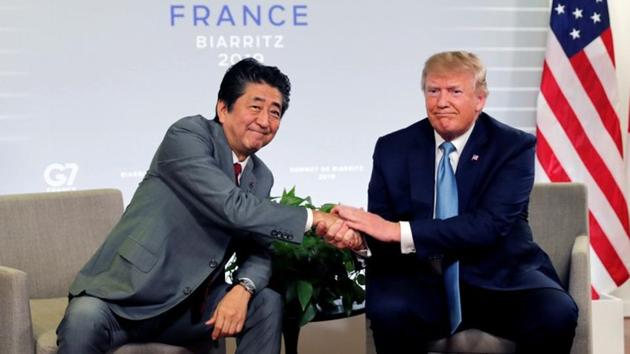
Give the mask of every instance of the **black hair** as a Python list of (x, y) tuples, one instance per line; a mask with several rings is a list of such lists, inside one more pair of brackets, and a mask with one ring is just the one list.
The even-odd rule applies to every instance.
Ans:
[[(282, 101), (281, 114), (283, 116), (289, 105), (291, 84), (288, 77), (275, 66), (267, 66), (262, 64), (255, 59), (251, 58), (246, 58), (229, 67), (222, 80), (218, 94), (218, 100), (223, 101), (227, 107), (228, 111), (231, 111), (236, 100), (244, 94), (247, 83), (265, 83), (279, 90), (282, 95)], [(215, 111), (215, 120), (218, 120), (218, 115)]]

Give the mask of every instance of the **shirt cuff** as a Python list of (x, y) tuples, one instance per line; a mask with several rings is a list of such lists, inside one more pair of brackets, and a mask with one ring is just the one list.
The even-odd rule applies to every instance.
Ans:
[(353, 250), (354, 253), (359, 256), (363, 258), (367, 258), (371, 257), (372, 254), (370, 249), (365, 239), (365, 236), (362, 234), (361, 236), (363, 240), (363, 242), (364, 248), (362, 249), (357, 250)]
[(406, 254), (415, 253), (415, 246), (410, 225), (410, 223), (405, 221), (400, 221), (401, 243), (401, 253)]
[(307, 213), (307, 218), (305, 228), (305, 232), (309, 231), (312, 227), (313, 221), (313, 211), (309, 208), (305, 208)]
[(256, 286), (254, 282), (250, 279), (245, 277), (238, 279), (240, 284), (249, 292), (253, 295), (256, 291)]

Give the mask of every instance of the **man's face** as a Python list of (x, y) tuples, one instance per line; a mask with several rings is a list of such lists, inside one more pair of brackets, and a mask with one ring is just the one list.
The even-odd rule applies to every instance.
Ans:
[(235, 101), (230, 112), (223, 101), (217, 102), (217, 113), (231, 148), (241, 160), (265, 146), (273, 139), (280, 125), (282, 96), (279, 90), (267, 84), (249, 83), (245, 87), (244, 94)]
[(445, 140), (449, 141), (456, 138), (464, 133), (470, 128), (485, 105), (486, 97), (481, 90), (475, 90), (474, 74), (464, 71), (455, 71), (453, 72), (446, 72), (428, 73), (425, 82), (425, 88), (424, 93), (426, 110), (431, 125)]

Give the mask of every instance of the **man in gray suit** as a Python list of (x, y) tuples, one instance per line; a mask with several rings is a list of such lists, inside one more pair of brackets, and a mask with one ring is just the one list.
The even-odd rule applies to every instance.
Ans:
[[(106, 240), (80, 272), (70, 288), (70, 304), (57, 331), (59, 353), (103, 353), (124, 343), (152, 341), (175, 344), (237, 336), (238, 353), (280, 353), (282, 302), (280, 295), (266, 288), (271, 274), (271, 261), (268, 245), (274, 239), (300, 244), (305, 231), (312, 226), (339, 228), (343, 222), (332, 215), (273, 203), (268, 200), (273, 181), (272, 173), (254, 153), (273, 140), (289, 102), (290, 80), (275, 67), (265, 66), (252, 59), (246, 59), (231, 67), (224, 76), (219, 90), (215, 119), (210, 121), (201, 116), (184, 117), (169, 128), (129, 206)], [(235, 251), (239, 269), (234, 273), (235, 285), (231, 286), (224, 282), (224, 265)], [(350, 230), (337, 246), (359, 248), (362, 240)]]

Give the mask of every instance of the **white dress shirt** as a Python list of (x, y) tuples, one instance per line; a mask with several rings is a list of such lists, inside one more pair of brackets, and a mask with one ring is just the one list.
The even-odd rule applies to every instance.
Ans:
[[(461, 154), (470, 136), (475, 125), (475, 122), (465, 133), (451, 141), (455, 148), (455, 149), (449, 156), (449, 160), (454, 171), (457, 171), (458, 162)], [(404, 254), (415, 253), (416, 249), (412, 235), (411, 227), (409, 221), (400, 221), (401, 243), (401, 252)], [(435, 159), (434, 182), (434, 207), (435, 205), (435, 179), (437, 175), (437, 170), (439, 162), (443, 155), (442, 150), (438, 147), (445, 141), (434, 129), (435, 143)], [(435, 206), (434, 208), (433, 216), (435, 219)]]

